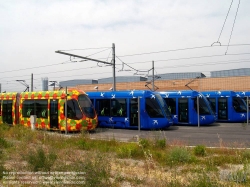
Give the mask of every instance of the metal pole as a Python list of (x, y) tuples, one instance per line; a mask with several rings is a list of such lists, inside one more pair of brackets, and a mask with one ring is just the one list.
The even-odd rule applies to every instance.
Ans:
[(113, 91), (116, 91), (116, 84), (115, 69), (115, 45), (113, 42), (112, 47), (112, 55), (113, 69)]
[(249, 100), (247, 95), (247, 126), (249, 123)]
[(33, 72), (31, 75), (31, 92), (33, 92)]
[(65, 107), (65, 134), (67, 134), (67, 95), (68, 97), (67, 89), (67, 85), (66, 88), (66, 94)]
[(197, 96), (197, 108), (198, 122), (198, 127), (200, 127), (200, 122), (199, 109), (199, 96)]
[(154, 61), (152, 61), (152, 90), (155, 91), (154, 88)]
[(140, 125), (141, 127), (140, 122), (140, 97), (138, 97), (138, 130), (140, 133), (140, 127), (141, 129)]

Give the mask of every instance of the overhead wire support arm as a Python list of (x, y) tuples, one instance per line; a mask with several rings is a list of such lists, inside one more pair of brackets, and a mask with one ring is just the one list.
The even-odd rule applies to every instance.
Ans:
[(90, 58), (77, 55), (73, 54), (60, 51), (55, 51), (55, 53), (58, 53), (70, 56), (74, 57), (88, 60), (102, 63), (106, 64), (113, 65), (113, 63), (111, 63), (104, 61), (99, 60)]
[[(100, 63), (102, 63), (110, 65), (113, 67), (113, 91), (116, 91), (116, 84), (115, 69), (116, 68), (115, 65), (115, 45), (113, 42), (112, 47), (112, 63), (108, 62), (95, 59), (90, 58), (77, 55), (73, 54), (60, 51), (60, 50), (54, 52), (58, 53), (70, 56), (70, 57), (74, 57), (83, 59), (93, 61)], [(96, 52), (95, 54), (97, 54)]]

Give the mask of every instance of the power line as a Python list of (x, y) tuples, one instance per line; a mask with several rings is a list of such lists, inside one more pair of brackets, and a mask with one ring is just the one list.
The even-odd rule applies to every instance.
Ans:
[(74, 49), (62, 50), (59, 51), (68, 51), (81, 50), (86, 50), (99, 49), (109, 48), (110, 50), (110, 47), (101, 47), (97, 48), (90, 48), (78, 49)]
[(225, 54), (227, 54), (228, 49), (231, 39), (232, 34), (234, 27), (237, 15), (240, 3), (240, 0), (239, 1), (236, 13), (233, 25), (230, 36), (229, 40)]
[(219, 41), (220, 38), (225, 24), (229, 13), (233, 2), (233, 0), (232, 0), (228, 11), (223, 25), (218, 39), (216, 43), (215, 41), (211, 46), (213, 46), (213, 44), (218, 43), (221, 45), (221, 43)]

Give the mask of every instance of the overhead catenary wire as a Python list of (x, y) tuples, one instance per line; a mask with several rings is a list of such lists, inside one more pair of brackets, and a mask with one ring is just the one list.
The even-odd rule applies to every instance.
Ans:
[(218, 43), (221, 45), (220, 40), (221, 35), (225, 25), (227, 18), (231, 8), (233, 1), (234, 0), (232, 0), (228, 11), (225, 19), (220, 33), (218, 38), (217, 42), (215, 42), (210, 46), (213, 46), (213, 44)]
[(233, 24), (230, 36), (227, 47), (225, 54), (227, 54), (227, 53), (231, 39), (234, 27), (237, 16), (238, 11), (240, 3), (240, 0), (239, 1), (236, 13)]
[[(177, 51), (181, 51), (195, 49), (211, 47), (219, 47), (217, 46), (201, 46), (199, 47), (195, 47), (187, 48), (177, 49), (162, 51), (151, 52), (145, 53), (134, 54), (128, 55), (126, 55), (116, 56), (120, 58), (123, 57), (134, 56), (138, 55), (142, 55), (158, 53), (172, 52)], [(63, 62), (53, 64), (38, 66), (26, 68), (24, 68), (13, 70), (4, 71), (0, 72), (1, 74), (6, 73), (20, 71), (31, 69), (42, 68), (53, 66), (55, 66), (65, 64), (71, 60), (68, 60)], [(250, 44), (231, 44), (230, 47), (241, 46), (250, 46)], [(229, 55), (245, 55), (250, 54), (250, 53), (243, 53), (239, 54), (226, 54)], [(107, 59), (107, 57), (103, 58), (97, 58), (100, 59)], [(229, 46), (227, 45), (220, 45), (223, 46)], [(146, 61), (149, 62), (153, 62), (151, 61)]]

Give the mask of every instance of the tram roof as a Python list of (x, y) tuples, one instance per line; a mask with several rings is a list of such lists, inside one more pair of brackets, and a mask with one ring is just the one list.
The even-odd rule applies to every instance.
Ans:
[(231, 90), (221, 90), (223, 91), (219, 90), (221, 91), (202, 91), (201, 93), (207, 97), (213, 96), (216, 97), (226, 97), (233, 96), (237, 96), (236, 92), (235, 92)]
[(162, 91), (157, 93), (161, 93), (159, 94), (163, 96), (164, 94), (167, 98), (168, 96), (183, 97), (196, 97), (200, 95), (200, 93), (196, 91), (192, 90), (181, 90), (177, 91)]
[(241, 97), (247, 97), (248, 96), (249, 98), (250, 94), (250, 91), (240, 91), (238, 92), (234, 92), (237, 94)]
[(90, 92), (86, 92), (86, 93), (89, 97), (104, 98), (119, 98), (123, 97), (130, 98), (136, 98), (140, 96), (151, 96), (157, 94), (159, 94), (158, 93), (147, 90), (130, 90), (124, 91), (124, 90), (122, 91), (105, 91), (101, 92), (101, 91)]

